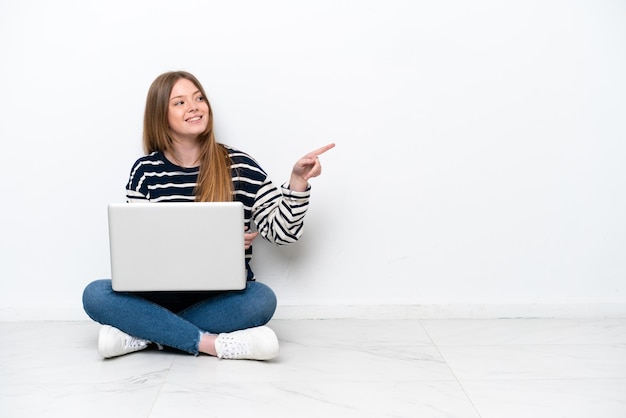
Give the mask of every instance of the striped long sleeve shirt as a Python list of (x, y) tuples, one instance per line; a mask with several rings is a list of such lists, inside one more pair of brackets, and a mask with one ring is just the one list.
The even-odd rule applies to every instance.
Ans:
[[(251, 230), (252, 221), (262, 237), (275, 244), (282, 245), (297, 241), (301, 237), (304, 218), (309, 204), (310, 188), (303, 192), (291, 191), (286, 183), (278, 188), (271, 181), (265, 172), (253, 158), (244, 152), (226, 146), (232, 163), (231, 170), (234, 187), (234, 200), (242, 203), (244, 208), (244, 224)], [(186, 168), (180, 167), (167, 160), (162, 152), (154, 152), (138, 159), (132, 167), (126, 189), (127, 202), (190, 202), (195, 200), (195, 188), (197, 184), (198, 168)], [(246, 252), (246, 264), (248, 280), (254, 280), (254, 274), (249, 266), (252, 255), (252, 246)]]

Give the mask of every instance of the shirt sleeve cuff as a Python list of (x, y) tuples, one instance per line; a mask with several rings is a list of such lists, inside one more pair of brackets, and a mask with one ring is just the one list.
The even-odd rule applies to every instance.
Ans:
[(311, 185), (310, 184), (308, 185), (306, 190), (301, 192), (297, 191), (294, 191), (289, 188), (289, 182), (284, 182), (281, 187), (283, 195), (287, 197), (298, 198), (309, 198), (310, 196)]

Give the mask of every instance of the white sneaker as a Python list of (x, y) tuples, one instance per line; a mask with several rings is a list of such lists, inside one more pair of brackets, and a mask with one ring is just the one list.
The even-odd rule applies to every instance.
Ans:
[(279, 352), (279, 347), (278, 340), (275, 333), (268, 326), (261, 326), (228, 333), (223, 333), (219, 334), (215, 341), (215, 347), (219, 358), (226, 359), (268, 360), (277, 356)]
[(108, 325), (103, 325), (99, 334), (98, 351), (101, 356), (105, 358), (109, 358), (118, 356), (145, 349), (150, 343), (149, 341), (136, 338), (129, 335), (123, 332), (118, 329)]

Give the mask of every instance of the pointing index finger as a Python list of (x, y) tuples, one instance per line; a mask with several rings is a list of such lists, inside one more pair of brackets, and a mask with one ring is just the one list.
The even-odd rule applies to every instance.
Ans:
[(335, 143), (331, 143), (329, 144), (324, 146), (316, 150), (309, 153), (309, 155), (318, 156), (335, 147)]

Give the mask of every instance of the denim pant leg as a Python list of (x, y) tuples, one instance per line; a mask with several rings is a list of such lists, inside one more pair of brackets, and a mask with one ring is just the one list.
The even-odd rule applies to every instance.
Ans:
[(112, 289), (111, 280), (105, 279), (94, 281), (87, 286), (83, 293), (83, 306), (85, 311), (94, 321), (115, 327), (130, 335), (166, 346), (171, 347), (197, 355), (201, 331), (197, 326), (165, 308), (142, 297), (125, 292), (117, 292)]
[(181, 317), (207, 332), (215, 334), (265, 325), (271, 319), (275, 312), (277, 304), (276, 294), (267, 285), (254, 281), (247, 281), (246, 289), (239, 291), (225, 292), (197, 303), (178, 313)]
[(258, 282), (247, 282), (246, 290), (226, 292), (211, 296), (178, 313), (174, 313), (160, 305), (140, 296), (130, 293), (113, 291), (110, 280), (96, 280), (86, 287), (83, 294), (83, 304), (85, 312), (96, 322), (113, 326), (133, 336), (166, 346), (171, 347), (197, 355), (200, 336), (202, 332), (219, 333), (249, 328), (266, 324), (274, 314), (276, 307), (276, 296), (268, 286)]

